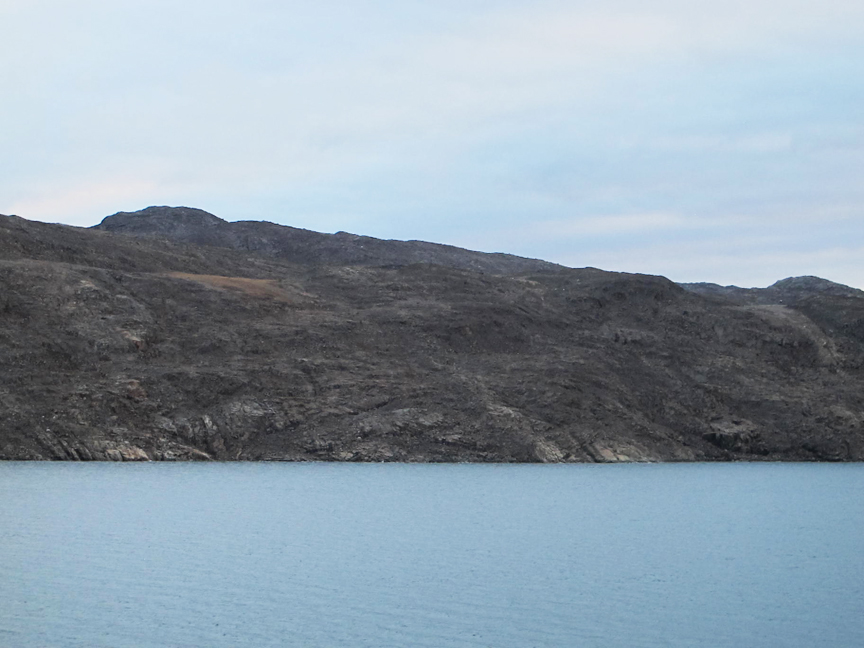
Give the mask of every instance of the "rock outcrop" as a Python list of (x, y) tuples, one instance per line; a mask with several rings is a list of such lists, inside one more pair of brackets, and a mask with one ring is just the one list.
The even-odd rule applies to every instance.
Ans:
[[(503, 255), (488, 255), (449, 248), (426, 263), (416, 250), (441, 251), (435, 245), (377, 241), (381, 263), (359, 251), (348, 235), (319, 235), (320, 246), (296, 244), (296, 231), (271, 224), (230, 224), (199, 210), (155, 208), (109, 218), (97, 229), (81, 229), (0, 216), (0, 457), (8, 459), (104, 460), (271, 460), (547, 462), (741, 460), (864, 460), (864, 294), (814, 277), (790, 279), (758, 291), (697, 285), (680, 286), (660, 277), (567, 268)], [(245, 248), (242, 237), (232, 225), (258, 232)]]
[(203, 210), (183, 207), (154, 206), (135, 212), (121, 212), (106, 218), (93, 229), (142, 237), (161, 237), (183, 243), (224, 248), (273, 257), (300, 264), (317, 265), (387, 266), (425, 263), (496, 274), (513, 274), (554, 269), (560, 267), (549, 262), (506, 254), (488, 254), (430, 242), (384, 240), (342, 232), (327, 234), (260, 221), (227, 222)]

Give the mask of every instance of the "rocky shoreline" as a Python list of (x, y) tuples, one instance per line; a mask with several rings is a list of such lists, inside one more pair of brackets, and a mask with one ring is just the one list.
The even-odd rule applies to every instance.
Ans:
[(816, 278), (790, 278), (765, 289), (675, 284), (665, 278), (572, 268), (506, 255), (490, 255), (431, 244), (312, 233), (265, 223), (227, 223), (205, 212), (183, 208), (154, 208), (110, 217), (90, 230), (0, 216), (0, 458), (43, 460), (201, 460), (469, 462), (770, 461), (862, 461), (864, 451), (864, 292)]

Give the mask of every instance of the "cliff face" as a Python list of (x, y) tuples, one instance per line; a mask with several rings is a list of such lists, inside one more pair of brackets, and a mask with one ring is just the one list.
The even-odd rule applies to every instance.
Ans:
[[(158, 209), (118, 215), (89, 230), (0, 217), (0, 457), (26, 459), (238, 459), (436, 461), (813, 460), (864, 460), (864, 293), (815, 278), (788, 279), (760, 292), (698, 284), (681, 287), (663, 278), (567, 268), (503, 255), (487, 255), (448, 248), (431, 263), (418, 262), (416, 249), (438, 251), (439, 246), (306, 233), (320, 242), (306, 247), (292, 239), (297, 231), (270, 224), (229, 224), (203, 211)], [(382, 264), (355, 257), (369, 242), (381, 251)], [(248, 246), (231, 227), (239, 225), (251, 232)]]

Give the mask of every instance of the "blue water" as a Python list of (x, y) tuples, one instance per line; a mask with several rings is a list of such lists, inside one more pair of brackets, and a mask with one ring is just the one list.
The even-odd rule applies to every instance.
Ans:
[(112, 464), (0, 463), (0, 647), (65, 647), (406, 647), (627, 647), (796, 648), (864, 646), (864, 466), (797, 464), (669, 465), (578, 465)]

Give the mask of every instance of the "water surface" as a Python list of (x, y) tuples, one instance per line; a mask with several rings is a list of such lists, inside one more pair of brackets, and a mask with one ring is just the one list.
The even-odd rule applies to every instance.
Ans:
[(803, 464), (643, 465), (465, 465), (0, 463), (0, 647), (220, 648), (307, 647), (628, 647), (795, 648), (864, 646), (864, 466)]

